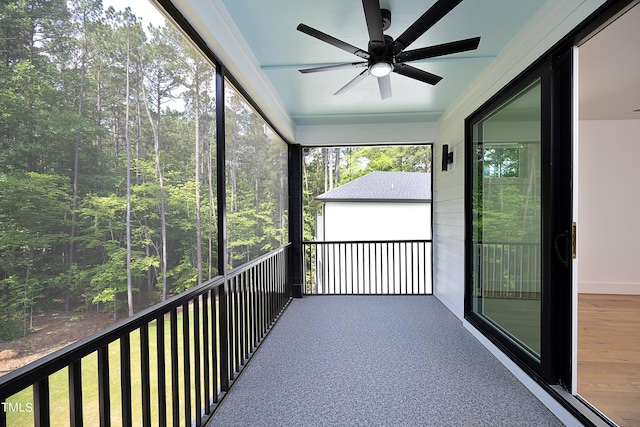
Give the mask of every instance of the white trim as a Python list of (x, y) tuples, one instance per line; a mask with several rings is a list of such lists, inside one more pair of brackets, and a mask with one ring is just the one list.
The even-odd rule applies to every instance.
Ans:
[(413, 143), (427, 143), (435, 141), (437, 134), (437, 125), (433, 122), (414, 122), (410, 123), (392, 123), (358, 124), (328, 125), (314, 125), (298, 126), (296, 134), (296, 141), (303, 146), (335, 145), (358, 145)]
[(640, 283), (605, 283), (583, 282), (579, 282), (578, 287), (578, 292), (586, 294), (597, 294), (630, 295), (640, 295)]
[[(572, 51), (573, 55), (573, 68), (572, 125), (572, 142), (573, 156), (572, 160), (573, 178), (573, 189), (572, 197), (573, 221), (578, 225), (579, 213), (579, 150), (579, 54), (579, 47), (574, 47)], [(579, 277), (578, 272), (579, 262), (577, 256), (572, 262), (572, 306), (571, 321), (572, 325), (571, 366), (571, 392), (577, 395), (578, 359), (578, 309)]]

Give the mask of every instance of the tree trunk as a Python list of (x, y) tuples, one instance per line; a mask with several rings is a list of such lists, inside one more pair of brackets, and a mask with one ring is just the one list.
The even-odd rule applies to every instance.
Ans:
[(339, 166), (341, 158), (341, 148), (336, 146), (335, 150), (334, 175), (334, 187), (338, 186), (340, 181), (340, 170)]
[(200, 179), (201, 181), (200, 162), (200, 78), (198, 65), (196, 64), (194, 76), (195, 78), (194, 84), (195, 88), (195, 146), (195, 183), (196, 235), (196, 265), (198, 277), (198, 284), (202, 283), (203, 279), (202, 266), (202, 243), (201, 220)]
[(132, 287), (131, 260), (132, 247), (131, 240), (131, 145), (129, 133), (129, 121), (130, 107), (129, 103), (130, 89), (130, 35), (128, 35), (127, 40), (126, 69), (126, 90), (125, 113), (125, 135), (127, 159), (126, 182), (126, 239), (127, 253), (126, 257), (127, 283), (127, 291), (128, 313), (131, 317), (134, 313)]
[[(77, 214), (79, 182), (79, 160), (80, 142), (81, 136), (79, 135), (75, 139), (74, 150), (73, 179), (71, 223), (68, 260), (69, 262), (69, 272), (71, 273), (74, 262), (75, 243), (76, 233)], [(82, 121), (86, 69), (87, 41), (86, 24), (86, 10), (83, 14), (83, 40), (81, 60), (81, 77), (78, 101), (78, 119)], [(70, 312), (70, 305), (71, 283), (68, 283), (65, 298), (65, 311)], [(70, 275), (70, 281), (73, 279)]]
[(208, 258), (209, 262), (208, 273), (208, 279), (211, 279), (213, 274), (212, 270), (213, 266), (213, 247), (214, 237), (213, 233), (216, 228), (215, 196), (214, 187), (214, 181), (213, 176), (214, 172), (213, 167), (213, 155), (215, 148), (213, 141), (210, 137), (209, 142), (209, 152), (207, 157), (208, 179), (209, 201), (209, 216), (208, 239)]
[[(167, 296), (167, 238), (166, 217), (165, 196), (164, 179), (163, 170), (160, 158), (160, 148), (159, 143), (160, 139), (161, 113), (161, 90), (159, 82), (156, 94), (156, 107), (157, 121), (154, 122), (151, 113), (145, 103), (147, 115), (152, 129), (154, 141), (155, 163), (156, 173), (159, 185), (160, 193), (160, 210), (161, 232), (160, 259), (161, 257), (160, 270), (162, 278), (162, 301), (166, 300)], [(143, 85), (143, 96), (146, 97)]]

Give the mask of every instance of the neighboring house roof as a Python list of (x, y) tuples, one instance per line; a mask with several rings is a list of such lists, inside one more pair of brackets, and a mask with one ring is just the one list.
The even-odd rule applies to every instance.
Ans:
[(377, 171), (368, 174), (316, 197), (316, 200), (323, 202), (338, 201), (355, 201), (418, 202), (431, 202), (431, 174), (416, 172), (387, 172)]

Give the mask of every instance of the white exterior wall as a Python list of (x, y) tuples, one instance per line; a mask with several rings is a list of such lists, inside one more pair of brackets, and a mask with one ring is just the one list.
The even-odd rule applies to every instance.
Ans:
[[(411, 293), (428, 294), (432, 292), (431, 270), (432, 244), (421, 245), (414, 243), (406, 245), (401, 243), (391, 244), (382, 243), (369, 245), (349, 244), (318, 247), (316, 271), (318, 275), (316, 279), (318, 293), (394, 293), (398, 294)], [(327, 202), (324, 206), (324, 216), (318, 218), (318, 241), (356, 241), (431, 240), (431, 203), (349, 202)]]
[(323, 227), (325, 232), (323, 240), (330, 241), (385, 240), (427, 240), (431, 238), (431, 203), (395, 203), (373, 202), (327, 202), (324, 207)]
[(577, 253), (579, 292), (590, 293), (640, 294), (640, 280), (637, 263), (638, 245), (640, 241), (640, 196), (637, 189), (640, 178), (640, 170), (637, 166), (637, 160), (640, 156), (640, 120), (596, 120), (580, 122), (579, 159), (579, 179)]

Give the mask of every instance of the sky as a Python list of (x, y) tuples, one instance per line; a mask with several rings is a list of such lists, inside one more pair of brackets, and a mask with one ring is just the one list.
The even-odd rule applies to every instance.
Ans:
[(110, 6), (113, 6), (116, 11), (121, 11), (128, 7), (130, 7), (134, 15), (142, 19), (143, 26), (146, 30), (147, 25), (151, 23), (155, 26), (161, 26), (165, 24), (165, 18), (150, 1), (146, 0), (103, 0), (103, 8), (106, 9)]

